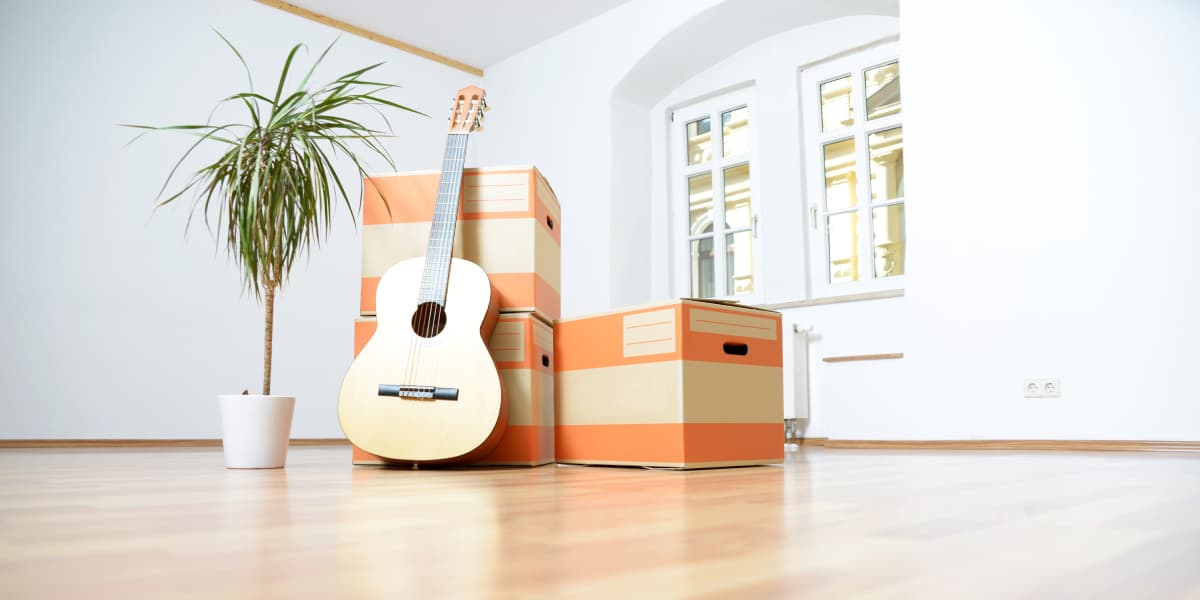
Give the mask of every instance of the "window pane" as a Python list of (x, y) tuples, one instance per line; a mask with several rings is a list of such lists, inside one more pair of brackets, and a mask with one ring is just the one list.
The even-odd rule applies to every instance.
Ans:
[(727, 279), (727, 289), (733, 294), (747, 294), (753, 292), (753, 261), (751, 235), (750, 230), (726, 235), (727, 247), (726, 267)]
[(857, 206), (857, 185), (855, 159), (855, 147), (854, 138), (828, 144), (823, 147), (825, 171), (826, 201), (826, 209), (832, 211)]
[(873, 223), (875, 262), (875, 277), (883, 277), (903, 275), (905, 263), (905, 215), (903, 203), (873, 209)]
[(851, 94), (851, 79), (849, 75), (820, 85), (821, 101), (821, 109), (822, 131), (826, 131), (852, 125), (853, 121), (853, 108)]
[(904, 197), (903, 147), (902, 128), (898, 127), (868, 135), (871, 194), (872, 202), (882, 201)]
[(712, 173), (707, 172), (687, 178), (688, 180), (690, 223), (690, 235), (696, 235), (708, 231), (712, 231), (713, 221), (713, 212)]
[(898, 61), (868, 70), (865, 73), (865, 89), (867, 97), (866, 106), (868, 120), (896, 114), (901, 111), (901, 100)]
[(751, 212), (750, 169), (748, 163), (724, 169), (724, 191), (726, 228), (732, 229), (751, 227)]
[(827, 219), (828, 251), (830, 263), (829, 273), (831, 283), (855, 281), (859, 280), (859, 233), (858, 226), (859, 222), (858, 211), (829, 216)]
[(700, 164), (711, 159), (712, 142), (710, 128), (710, 118), (707, 117), (687, 124), (686, 130), (688, 154), (688, 165)]
[(691, 241), (691, 296), (698, 298), (710, 298), (715, 296), (714, 286), (715, 282), (713, 255), (713, 237), (708, 237)]
[(734, 155), (749, 152), (749, 134), (748, 111), (746, 106), (722, 113), (721, 117), (723, 132), (723, 156), (727, 157)]

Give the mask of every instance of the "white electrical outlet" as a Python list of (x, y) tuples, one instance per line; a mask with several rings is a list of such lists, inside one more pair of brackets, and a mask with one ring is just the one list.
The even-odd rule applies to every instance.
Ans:
[(1059, 378), (1029, 378), (1024, 380), (1023, 391), (1024, 398), (1054, 398), (1061, 397), (1062, 391), (1061, 386), (1061, 382)]

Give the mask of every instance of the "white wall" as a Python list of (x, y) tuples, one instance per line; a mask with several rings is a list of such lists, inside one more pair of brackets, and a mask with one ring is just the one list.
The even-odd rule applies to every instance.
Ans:
[[(1199, 209), (1189, 194), (1189, 167), (1197, 161), (1197, 112), (1190, 107), (1197, 92), (1197, 4), (1188, 2), (1000, 3), (982, 11), (978, 4), (911, 0), (900, 11), (908, 175), (909, 249), (906, 298), (786, 311), (788, 321), (817, 326), (812, 360), (828, 355), (902, 351), (903, 361), (818, 367), (813, 377), (814, 403), (810, 435), (869, 439), (1034, 438), (1200, 439), (1200, 402), (1185, 374), (1198, 357), (1193, 343), (1200, 327), (1190, 310), (1200, 277), (1190, 266), (1190, 229)], [(499, 151), (517, 156), (488, 162), (534, 162), (544, 166), (564, 203), (564, 314), (574, 315), (674, 293), (666, 281), (663, 204), (628, 181), (645, 180), (645, 170), (666, 163), (653, 147), (650, 164), (614, 141), (634, 138), (625, 120), (641, 117), (653, 136), (661, 136), (665, 94), (715, 63), (695, 64), (680, 56), (681, 35), (705, 32), (712, 14), (741, 3), (735, 0), (685, 10), (681, 4), (633, 1), (489, 70), (489, 85), (527, 109), (504, 126), (507, 134), (521, 133), (521, 141)], [(1055, 400), (1024, 400), (1019, 385), (1028, 376), (1061, 376), (1065, 396)], [(624, 219), (650, 219), (650, 237), (620, 226)], [(844, 14), (888, 14), (885, 6), (861, 3)], [(635, 256), (651, 256), (649, 268), (626, 269)], [(780, 223), (764, 223), (766, 237)], [(770, 93), (791, 93), (786, 84)]]
[[(338, 35), (330, 29), (246, 0), (164, 3), (147, 0), (97, 3), (5, 3), (0, 6), (0, 77), (8, 83), (1, 104), (7, 125), (3, 162), (4, 215), (0, 222), (0, 328), (3, 332), (0, 411), (0, 438), (214, 438), (220, 433), (214, 395), (258, 388), (261, 380), (261, 310), (241, 293), (238, 273), (215, 249), (214, 240), (201, 225), (184, 240), (185, 206), (152, 214), (152, 202), (168, 170), (190, 141), (162, 134), (122, 147), (133, 135), (115, 123), (170, 124), (203, 121), (217, 100), (246, 86), (240, 65), (208, 27), (218, 28), (237, 44), (254, 71), (259, 88), (271, 87), (291, 44), (306, 41), (317, 53)], [(352, 321), (358, 311), (359, 241), (349, 217), (337, 221), (331, 239), (296, 270), (277, 307), (274, 392), (299, 395), (293, 430), (294, 437), (339, 437), (335, 395), (352, 353)], [(400, 138), (389, 143), (401, 169), (432, 168), (440, 162), (448, 100), (455, 89), (472, 82), (470, 76), (346, 34), (337, 44), (317, 77), (329, 77), (383, 60), (379, 78), (406, 86), (390, 97), (432, 114), (432, 119), (397, 115), (392, 121)], [(352, 196), (360, 193), (354, 175), (347, 173)], [(472, 144), (486, 146), (490, 139), (480, 135)]]
[[(1194, 173), (1200, 158), (1200, 80), (1200, 4), (1189, 0), (1074, 2), (1013, 1), (983, 11), (969, 2), (906, 0), (901, 7), (909, 237), (905, 409), (888, 421), (861, 417), (846, 438), (1062, 438), (1200, 440), (1200, 392), (1192, 372), (1200, 360), (1196, 226), (1200, 221)], [(1061, 377), (1061, 399), (1023, 399), (1020, 382), (1030, 376)]]
[[(1200, 6), (1184, 0), (1047, 3), (1019, 0), (990, 6), (938, 0), (905, 0), (900, 21), (908, 171), (909, 257), (905, 298), (784, 311), (787, 321), (816, 326), (811, 361), (827, 355), (903, 351), (905, 360), (816, 367), (811, 434), (844, 439), (1019, 438), (1200, 439), (1200, 401), (1187, 373), (1199, 358), (1200, 321), (1191, 314), (1200, 283), (1191, 231), (1200, 214), (1189, 172), (1200, 157), (1197, 110)], [(239, 43), (257, 73), (273, 73), (294, 40), (321, 46), (335, 36), (330, 30), (251, 2), (230, 0), (206, 3), (110, 2), (100, 7), (1, 6), (0, 72), (16, 91), (0, 100), (10, 121), (3, 171), (8, 209), (0, 227), (4, 397), (0, 402), (0, 438), (213, 437), (219, 433), (213, 395), (258, 385), (261, 315), (202, 227), (183, 240), (184, 209), (150, 213), (151, 199), (185, 140), (161, 136), (122, 149), (129, 136), (116, 122), (174, 123), (202, 118), (216, 99), (244, 84), (236, 63), (205, 25), (214, 25)], [(809, 43), (795, 28), (852, 14), (889, 14), (888, 2), (797, 3), (780, 0), (632, 1), (488, 69), (489, 129), (472, 140), (475, 164), (536, 164), (547, 174), (563, 203), (563, 313), (577, 315), (667, 295), (663, 208), (654, 199), (662, 150), (626, 146), (651, 143), (672, 90), (680, 102), (688, 97), (688, 80), (757, 41), (785, 53)], [(357, 310), (359, 247), (348, 219), (342, 219), (331, 240), (298, 272), (279, 303), (275, 389), (301, 395), (293, 433), (297, 437), (337, 437), (335, 390), (350, 359), (351, 321)], [(440, 157), (446, 97), (470, 77), (348, 35), (331, 56), (326, 74), (386, 59), (384, 77), (407, 86), (396, 97), (434, 115), (428, 120), (397, 118), (403, 139), (393, 144), (402, 169), (432, 167)], [(1022, 377), (1061, 376), (1063, 398), (1031, 401), (1019, 397)], [(714, 38), (720, 53), (680, 53), (687, 41), (724, 21), (736, 25), (737, 39)], [(795, 84), (763, 78), (758, 90), (790, 95)], [(785, 174), (760, 183), (784, 191)], [(781, 224), (763, 223), (766, 240)], [(771, 159), (782, 165), (795, 149)]]

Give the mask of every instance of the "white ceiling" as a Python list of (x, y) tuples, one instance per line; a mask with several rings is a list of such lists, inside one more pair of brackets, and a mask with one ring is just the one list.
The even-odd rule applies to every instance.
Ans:
[(427, 0), (289, 0), (292, 4), (482, 69), (487, 67), (628, 1), (624, 0), (460, 0), (452, 2), (435, 2)]

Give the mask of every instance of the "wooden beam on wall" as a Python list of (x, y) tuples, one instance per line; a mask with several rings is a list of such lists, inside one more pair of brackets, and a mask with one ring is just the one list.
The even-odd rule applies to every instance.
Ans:
[(353, 25), (289, 3), (281, 0), (254, 0), (260, 3), (345, 32), (353, 34), (453, 68), (482, 78), (484, 74), (482, 68), (475, 67), (436, 53)]
[(828, 363), (864, 361), (900, 359), (904, 357), (903, 353), (886, 353), (882, 354), (855, 355), (843, 356), (834, 356), (824, 357), (822, 361)]

